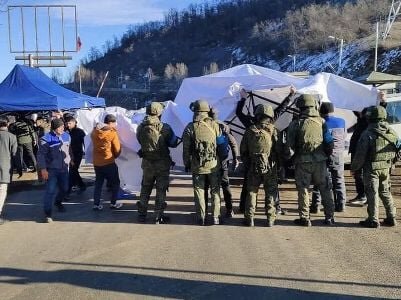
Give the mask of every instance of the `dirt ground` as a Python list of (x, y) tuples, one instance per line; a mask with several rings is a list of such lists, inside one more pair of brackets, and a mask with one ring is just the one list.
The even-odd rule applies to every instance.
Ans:
[[(219, 299), (223, 298), (244, 299), (304, 299), (401, 298), (401, 226), (394, 228), (367, 229), (359, 227), (358, 221), (366, 217), (366, 207), (347, 207), (346, 212), (336, 214), (336, 226), (328, 227), (322, 224), (323, 212), (312, 216), (312, 228), (295, 227), (293, 221), (297, 216), (296, 191), (293, 181), (280, 186), (281, 203), (288, 213), (278, 218), (276, 225), (272, 228), (265, 227), (265, 217), (263, 213), (263, 204), (260, 200), (255, 228), (242, 227), (242, 217), (238, 213), (233, 219), (225, 220), (224, 225), (200, 227), (194, 224), (192, 186), (190, 177), (175, 171), (168, 196), (168, 212), (172, 222), (166, 225), (137, 224), (136, 199), (125, 199), (123, 210), (109, 211), (107, 204), (102, 212), (92, 212), (93, 187), (89, 187), (83, 195), (73, 194), (70, 202), (66, 203), (67, 213), (55, 213), (53, 224), (41, 224), (43, 186), (26, 184), (26, 180), (33, 179), (33, 175), (26, 175), (12, 187), (5, 209), (8, 222), (0, 227), (0, 299), (137, 299), (150, 298), (193, 299)], [(401, 224), (401, 171), (397, 169), (392, 182), (392, 190), (398, 210), (397, 217)], [(240, 189), (240, 179), (233, 179), (234, 206), (238, 207)], [(355, 189), (347, 172), (347, 190), (349, 199), (355, 196)], [(87, 166), (81, 170), (87, 182), (93, 181), (93, 170)], [(381, 216), (385, 213), (381, 204)], [(107, 201), (108, 195), (105, 190), (104, 196)]]

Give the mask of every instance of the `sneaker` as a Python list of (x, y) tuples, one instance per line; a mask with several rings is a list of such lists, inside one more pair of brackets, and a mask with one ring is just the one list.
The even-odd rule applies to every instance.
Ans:
[(300, 219), (295, 219), (294, 222), (296, 225), (307, 227), (311, 227), (312, 225), (310, 220), (305, 218), (298, 218)]
[(286, 215), (287, 213), (287, 211), (285, 209), (281, 208), (281, 205), (277, 205), (276, 208), (276, 215)]
[(313, 214), (317, 214), (319, 210), (318, 211), (318, 206), (310, 206), (309, 211), (309, 212)]
[(55, 204), (56, 208), (57, 206), (58, 212), (65, 212), (66, 211), (65, 206), (61, 203)]
[(44, 219), (44, 223), (52, 223), (53, 221), (53, 220), (50, 216), (46, 216)]
[(355, 205), (359, 205), (363, 206), (363, 205), (367, 204), (367, 200), (366, 196), (362, 196), (364, 197), (355, 197), (355, 198), (350, 200), (349, 203)]
[(380, 226), (381, 225), (377, 222), (366, 219), (367, 220), (360, 221), (359, 224), (364, 227), (371, 228), (379, 228)]
[(275, 222), (275, 220), (267, 220), (267, 222), (266, 226), (269, 227), (273, 227)]
[(75, 192), (79, 190), (79, 187), (75, 185), (76, 186), (72, 186), (71, 189), (72, 192)]
[(335, 224), (335, 222), (334, 218), (330, 217), (332, 218), (325, 218), (324, 223), (326, 225), (327, 225), (331, 226)]
[(141, 223), (146, 223), (146, 215), (138, 215), (138, 222)]
[(388, 226), (392, 227), (397, 226), (397, 222), (395, 218), (385, 218), (382, 223), (384, 226)]
[(94, 211), (99, 211), (103, 210), (103, 206), (100, 204), (98, 205), (94, 205), (93, 208)]
[(214, 217), (213, 220), (213, 225), (219, 225), (220, 223), (219, 217)]
[(235, 214), (233, 210), (231, 209), (232, 210), (227, 210), (225, 216), (227, 218), (231, 218), (235, 216)]
[(65, 195), (63, 199), (64, 202), (69, 202), (71, 200), (71, 196), (69, 195)]
[(164, 215), (158, 218), (156, 218), (155, 223), (156, 224), (168, 224), (170, 222), (170, 218), (168, 216), (164, 216)]
[(243, 224), (248, 227), (254, 227), (254, 220), (253, 218), (247, 219), (249, 218), (245, 218), (243, 221)]
[(123, 205), (123, 203), (117, 203), (113, 204), (110, 204), (110, 209), (120, 209)]

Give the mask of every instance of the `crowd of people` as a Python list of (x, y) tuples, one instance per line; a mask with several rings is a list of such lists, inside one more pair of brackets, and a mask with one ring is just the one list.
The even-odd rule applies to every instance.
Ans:
[[(344, 177), (344, 152), (347, 132), (345, 121), (335, 115), (333, 103), (319, 102), (319, 95), (307, 94), (295, 97), (295, 90), (291, 88), (290, 95), (275, 109), (266, 103), (255, 106), (253, 115), (243, 113), (247, 93), (243, 90), (235, 113), (246, 128), (239, 148), (228, 125), (219, 121), (217, 112), (204, 99), (191, 102), (190, 109), (193, 113), (193, 120), (185, 128), (181, 139), (176, 136), (171, 126), (161, 121), (164, 105), (153, 101), (146, 109), (146, 116), (137, 129), (136, 135), (141, 148), (138, 154), (142, 159), (143, 176), (138, 204), (138, 222), (147, 222), (149, 201), (152, 190), (156, 188), (155, 205), (153, 220), (156, 224), (168, 223), (166, 195), (169, 185), (169, 176), (173, 162), (170, 155), (170, 148), (175, 148), (182, 142), (185, 171), (192, 174), (195, 210), (198, 225), (209, 224), (208, 211), (209, 194), (211, 201), (211, 224), (217, 225), (222, 223), (220, 189), (222, 187), (225, 206), (225, 219), (235, 215), (228, 174), (230, 165), (234, 170), (238, 166), (240, 157), (244, 167), (244, 178), (238, 212), (244, 215), (244, 225), (253, 227), (259, 188), (263, 183), (266, 220), (266, 227), (274, 226), (277, 214), (284, 211), (280, 207), (279, 184), (285, 166), (291, 164), (295, 166), (295, 181), (298, 194), (298, 206), (299, 218), (294, 220), (296, 225), (311, 227), (310, 215), (318, 212), (322, 202), (325, 218), (323, 223), (329, 226), (335, 224), (334, 215), (345, 211), (347, 201)], [(77, 122), (72, 115), (53, 114), (48, 126), (37, 117), (35, 127), (21, 117), (14, 121), (0, 117), (0, 213), (3, 206), (14, 165), (19, 174), (25, 168), (37, 171), (40, 179), (46, 182), (46, 190), (43, 197), (45, 222), (52, 222), (52, 211), (54, 206), (61, 212), (66, 211), (63, 202), (67, 201), (72, 190), (82, 192), (87, 188), (78, 172), (84, 153), (84, 142), (85, 132), (77, 127)], [(378, 210), (379, 200), (383, 201), (386, 212), (382, 225), (396, 226), (396, 211), (390, 190), (390, 175), (400, 144), (397, 135), (386, 122), (385, 102), (382, 96), (381, 105), (369, 107), (357, 114), (358, 118), (351, 141), (351, 171), (355, 179), (357, 195), (350, 203), (367, 205), (368, 218), (360, 222), (363, 227), (376, 228), (380, 226)], [(101, 192), (105, 179), (111, 192), (110, 209), (120, 209), (123, 204), (117, 200), (120, 183), (116, 158), (122, 153), (114, 115), (108, 113), (102, 122), (97, 123), (91, 134), (93, 149), (93, 162), (95, 174), (94, 199), (93, 210), (102, 211)], [(288, 111), (291, 102), (295, 103), (292, 123), (280, 133), (273, 123), (284, 113)], [(312, 198), (310, 202), (309, 191), (313, 185)], [(229, 160), (230, 150), (233, 159)]]

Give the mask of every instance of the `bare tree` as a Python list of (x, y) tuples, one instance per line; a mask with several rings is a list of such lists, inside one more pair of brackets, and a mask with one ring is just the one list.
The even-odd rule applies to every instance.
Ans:
[(62, 73), (59, 68), (53, 68), (51, 72), (51, 79), (57, 83), (60, 84), (63, 82)]
[(176, 71), (174, 66), (170, 63), (168, 64), (167, 64), (164, 71), (164, 75), (166, 79), (171, 80), (173, 78)]
[(184, 78), (186, 78), (188, 75), (188, 68), (185, 63), (176, 63), (176, 68), (175, 66), (176, 71), (175, 72), (174, 77), (179, 84)]

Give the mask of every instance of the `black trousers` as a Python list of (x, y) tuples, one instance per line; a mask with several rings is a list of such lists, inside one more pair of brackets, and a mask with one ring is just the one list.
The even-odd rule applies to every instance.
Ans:
[(74, 157), (73, 161), (74, 165), (72, 166), (70, 166), (69, 173), (69, 185), (70, 191), (72, 186), (77, 186), (81, 187), (81, 188), (85, 186), (85, 185), (79, 173), (79, 168), (82, 160), (83, 154), (81, 153), (74, 153), (73, 156)]

